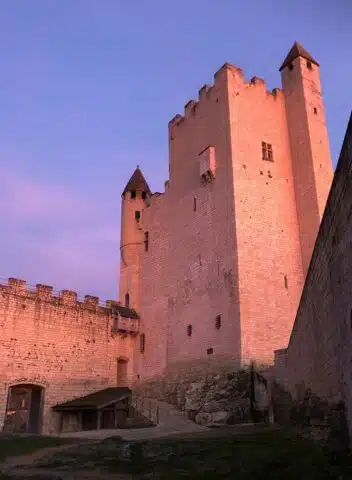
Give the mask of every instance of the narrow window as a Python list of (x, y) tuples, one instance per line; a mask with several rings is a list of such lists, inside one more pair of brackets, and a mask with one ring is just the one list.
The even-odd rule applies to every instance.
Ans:
[(262, 159), (265, 160), (266, 158), (266, 143), (264, 142), (262, 142)]
[(284, 277), (284, 284), (286, 289), (288, 289), (288, 280), (286, 274)]
[(290, 66), (288, 67), (291, 72), (293, 69), (293, 64), (292, 63), (288, 65)]
[(149, 232), (145, 232), (144, 235), (144, 243), (145, 251), (147, 252), (149, 249)]
[(115, 333), (118, 329), (118, 317), (115, 316), (113, 319), (113, 330)]
[(262, 142), (262, 159), (265, 160), (269, 161), (273, 161), (273, 152), (272, 145), (264, 142)]
[(142, 192), (142, 199), (146, 199), (147, 197), (147, 196), (146, 192)]
[(267, 144), (267, 159), (270, 161), (274, 160), (273, 159), (273, 155), (272, 146), (271, 144)]
[(207, 351), (207, 355), (209, 355), (213, 354), (213, 348), (208, 348)]
[(137, 191), (133, 190), (129, 193), (131, 193), (131, 199), (137, 198), (136, 197), (136, 192)]
[(310, 70), (312, 70), (312, 63), (309, 61), (307, 61), (307, 68)]
[(317, 115), (317, 109), (315, 106), (313, 109), (314, 114)]
[(352, 310), (351, 308), (350, 315), (350, 325), (352, 329)]
[(129, 293), (126, 293), (125, 296), (125, 305), (128, 309), (130, 305), (130, 300)]
[(145, 349), (145, 335), (143, 332), (140, 337), (140, 352), (143, 353), (144, 353)]
[(221, 327), (221, 315), (217, 315), (215, 321), (215, 326), (217, 330), (218, 328), (218, 331)]
[(197, 200), (198, 199), (194, 198), (193, 203), (193, 210), (196, 211), (197, 209)]
[(187, 336), (190, 336), (188, 337), (192, 336), (192, 329), (193, 331), (192, 325), (188, 325), (187, 328)]
[(137, 222), (137, 224), (140, 220), (140, 211), (135, 211), (135, 218)]

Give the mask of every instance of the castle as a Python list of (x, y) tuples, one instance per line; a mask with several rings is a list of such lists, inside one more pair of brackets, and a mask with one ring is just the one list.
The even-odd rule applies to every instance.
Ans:
[(184, 106), (184, 116), (177, 115), (169, 122), (169, 179), (165, 185), (165, 192), (152, 194), (139, 169), (134, 172), (123, 193), (122, 202), (120, 301), (133, 306), (141, 315), (142, 348), (137, 349), (137, 374), (142, 378), (160, 374), (169, 366), (213, 356), (219, 361), (245, 363), (253, 359), (260, 363), (272, 363), (274, 351), (288, 342), (333, 175), (319, 75), (319, 65), (303, 47), (295, 43), (280, 68), (283, 88), (269, 92), (263, 79), (255, 77), (246, 82), (241, 69), (226, 64), (216, 72), (213, 86), (200, 88), (198, 101), (191, 100)]
[[(37, 285), (35, 291), (27, 288), (24, 280), (10, 279), (7, 285), (0, 286), (0, 427), (5, 424), (8, 413), (16, 410), (16, 398), (23, 399), (27, 431), (57, 432), (57, 421), (51, 407), (60, 402), (110, 386), (123, 386), (161, 375), (169, 368), (187, 368), (212, 363), (237, 367), (253, 360), (263, 364), (273, 364), (274, 352), (288, 344), (308, 268), (333, 176), (326, 122), (317, 61), (299, 44), (295, 43), (280, 67), (282, 87), (269, 92), (264, 81), (256, 76), (247, 82), (241, 69), (227, 63), (214, 74), (214, 85), (200, 88), (198, 101), (191, 100), (185, 106), (183, 115), (177, 115), (169, 122), (169, 176), (164, 193), (152, 193), (140, 169), (136, 169), (122, 193), (122, 208), (119, 301), (110, 300), (102, 307), (97, 297), (87, 296), (82, 303), (76, 293), (65, 290), (55, 294), (51, 286)], [(23, 393), (15, 397), (17, 387)]]

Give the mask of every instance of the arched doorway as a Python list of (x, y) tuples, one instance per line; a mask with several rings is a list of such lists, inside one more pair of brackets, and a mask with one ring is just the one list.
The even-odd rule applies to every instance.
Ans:
[(43, 395), (44, 389), (40, 386), (29, 384), (23, 384), (10, 387), (8, 391), (8, 395), (6, 412), (3, 432), (22, 433), (30, 433), (37, 434), (41, 432), (41, 419)]
[(117, 386), (119, 387), (123, 387), (127, 386), (128, 382), (127, 381), (127, 369), (128, 359), (125, 357), (118, 357), (117, 360)]

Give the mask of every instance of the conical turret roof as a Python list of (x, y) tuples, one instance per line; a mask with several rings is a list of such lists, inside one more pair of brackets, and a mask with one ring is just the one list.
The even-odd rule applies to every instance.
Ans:
[(298, 57), (300, 57), (304, 58), (314, 64), (318, 66), (319, 66), (318, 62), (308, 53), (302, 45), (297, 42), (295, 42), (285, 59), (280, 68), (279, 71), (281, 71), (295, 59)]
[(133, 174), (127, 183), (127, 184), (123, 192), (124, 193), (128, 191), (140, 191), (150, 193), (150, 189), (138, 165)]

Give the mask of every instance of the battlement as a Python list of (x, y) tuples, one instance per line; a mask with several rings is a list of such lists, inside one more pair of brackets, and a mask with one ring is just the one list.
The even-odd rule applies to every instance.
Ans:
[[(245, 79), (244, 70), (229, 63), (226, 63), (216, 71), (214, 75), (214, 83), (210, 87), (207, 83), (201, 87), (198, 92), (198, 100), (190, 99), (184, 106), (184, 111), (183, 115), (177, 114), (171, 119), (168, 125), (170, 130), (174, 130), (174, 128), (179, 127), (184, 124), (186, 120), (194, 118), (197, 116), (197, 111), (201, 108), (202, 104), (213, 99), (215, 90), (219, 94), (217, 87), (221, 84), (224, 85), (224, 77), (230, 72), (232, 76), (240, 87), (251, 87), (261, 88), (267, 94), (276, 97), (282, 92), (281, 89), (275, 88), (270, 92), (267, 87), (265, 80), (259, 77), (255, 76), (248, 80)], [(219, 98), (216, 98), (216, 102), (218, 102)], [(174, 139), (172, 135), (170, 139)]]
[(113, 300), (107, 300), (104, 304), (100, 300), (98, 296), (86, 295), (81, 299), (76, 291), (66, 290), (56, 291), (53, 286), (38, 284), (34, 287), (30, 285), (24, 280), (10, 277), (6, 283), (0, 283), (0, 294), (5, 295), (10, 295), (43, 302), (50, 303), (57, 306), (61, 305), (67, 307), (92, 311), (105, 315), (111, 315), (112, 308), (123, 317), (138, 319), (138, 314), (132, 309), (123, 307), (120, 302)]

